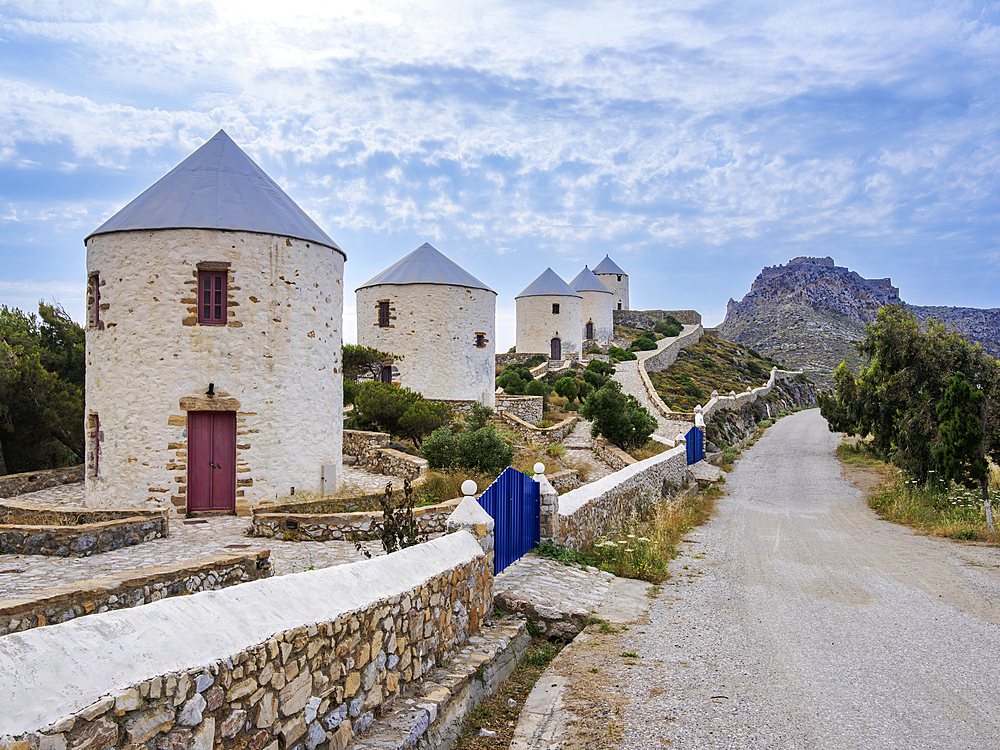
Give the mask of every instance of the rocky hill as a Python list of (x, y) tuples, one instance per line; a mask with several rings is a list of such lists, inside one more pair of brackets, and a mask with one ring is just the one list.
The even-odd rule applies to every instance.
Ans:
[[(754, 282), (749, 293), (739, 302), (730, 299), (725, 320), (718, 330), (723, 337), (751, 347), (791, 367), (805, 369), (820, 385), (829, 385), (832, 370), (845, 359), (855, 372), (862, 363), (853, 345), (863, 337), (865, 325), (875, 319), (878, 309), (887, 303), (903, 303), (890, 279), (865, 279), (855, 272), (835, 265), (832, 258), (798, 257), (787, 264), (765, 268)], [(986, 351), (1000, 359), (1000, 309), (986, 309), (943, 307), (919, 307), (906, 305), (921, 319), (931, 317), (944, 323), (971, 341), (981, 343)]]

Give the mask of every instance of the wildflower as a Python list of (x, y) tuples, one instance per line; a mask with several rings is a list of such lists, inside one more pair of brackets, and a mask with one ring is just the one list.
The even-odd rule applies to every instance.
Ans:
[(651, 541), (649, 538), (645, 537), (639, 537), (639, 541), (649, 542)]

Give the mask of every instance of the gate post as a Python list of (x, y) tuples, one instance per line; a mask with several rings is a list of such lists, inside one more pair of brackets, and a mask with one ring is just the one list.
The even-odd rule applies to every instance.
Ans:
[(533, 480), (539, 483), (539, 495), (540, 511), (539, 515), (540, 537), (541, 541), (557, 542), (559, 537), (558, 495), (544, 474), (545, 466), (540, 462), (535, 464)]
[(461, 488), (464, 495), (464, 499), (448, 518), (446, 524), (447, 533), (463, 530), (469, 531), (477, 540), (488, 558), (489, 570), (492, 574), (494, 562), (494, 536), (495, 522), (477, 501), (474, 496), (477, 489), (475, 482), (466, 479)]

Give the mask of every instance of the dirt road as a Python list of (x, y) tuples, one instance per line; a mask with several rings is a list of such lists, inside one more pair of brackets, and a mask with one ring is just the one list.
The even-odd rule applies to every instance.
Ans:
[(606, 688), (621, 708), (607, 714), (616, 746), (627, 748), (1000, 748), (1000, 551), (922, 537), (878, 519), (865, 505), (860, 492), (843, 478), (834, 451), (840, 437), (829, 433), (817, 409), (782, 418), (737, 464), (712, 522), (691, 535), (673, 569), (675, 574), (652, 606), (649, 622), (620, 635), (620, 657), (601, 668)]

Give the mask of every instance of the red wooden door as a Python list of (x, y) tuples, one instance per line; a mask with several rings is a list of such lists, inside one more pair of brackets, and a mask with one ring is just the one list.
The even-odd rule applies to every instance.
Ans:
[(236, 412), (188, 412), (188, 512), (211, 511), (235, 511)]

